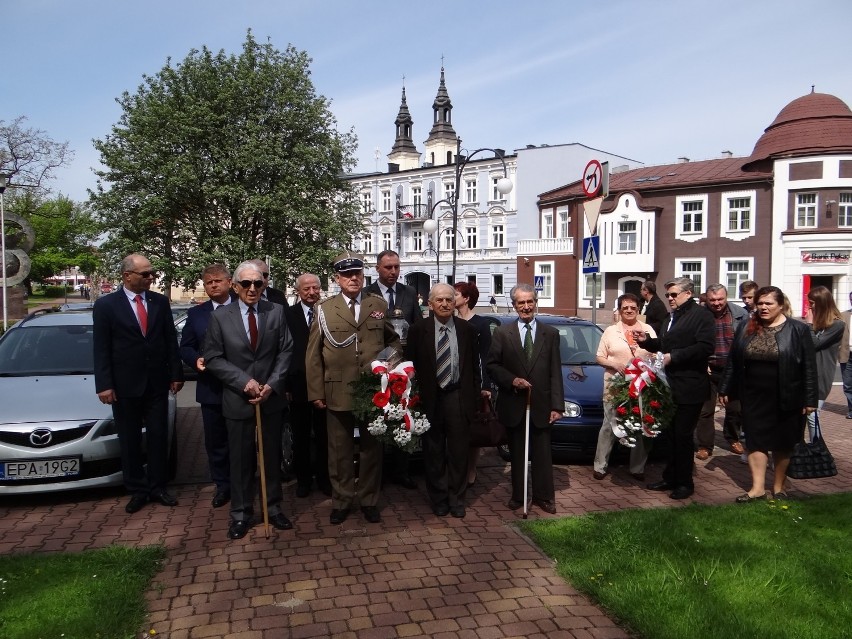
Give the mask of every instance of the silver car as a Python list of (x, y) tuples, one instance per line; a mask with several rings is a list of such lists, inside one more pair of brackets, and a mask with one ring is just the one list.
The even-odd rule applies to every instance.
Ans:
[[(0, 339), (0, 476), (0, 495), (59, 491), (122, 484), (120, 449), (111, 407), (100, 402), (95, 391), (93, 368), (93, 329), (91, 312), (50, 312), (29, 316), (8, 330)], [(170, 439), (169, 465), (172, 477), (176, 469), (175, 399), (170, 393), (168, 412)]]

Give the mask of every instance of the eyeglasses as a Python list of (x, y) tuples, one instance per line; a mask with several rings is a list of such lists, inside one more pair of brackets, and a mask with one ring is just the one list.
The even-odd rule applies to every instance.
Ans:
[(675, 298), (682, 293), (684, 292), (682, 291), (675, 293), (666, 293), (663, 295), (667, 298)]
[(141, 271), (143, 272), (135, 271), (128, 271), (128, 272), (136, 274), (144, 278), (154, 277), (155, 276), (155, 272), (151, 270), (147, 270), (149, 271)]
[(631, 311), (635, 312), (638, 311), (638, 307), (632, 306), (630, 307), (622, 307), (621, 310), (623, 312), (627, 312)]
[(253, 284), (255, 289), (260, 290), (264, 285), (264, 280), (242, 280), (237, 282), (242, 288), (246, 289), (250, 289)]

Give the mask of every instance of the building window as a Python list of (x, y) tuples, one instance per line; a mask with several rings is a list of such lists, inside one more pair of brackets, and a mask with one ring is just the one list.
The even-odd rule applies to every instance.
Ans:
[(362, 207), (364, 214), (370, 214), (372, 209), (372, 196), (370, 192), (366, 192), (361, 194)]
[(816, 211), (817, 197), (815, 193), (801, 193), (797, 195), (796, 222), (796, 226), (799, 227), (811, 228), (816, 227)]
[(366, 230), (362, 236), (362, 253), (366, 255), (367, 254), (373, 254), (373, 240), (372, 233), (370, 230)]
[(721, 270), (722, 280), (725, 284), (730, 296), (736, 296), (740, 284), (745, 281), (751, 279), (752, 263), (752, 258), (737, 258), (733, 259), (727, 258), (722, 260)]
[(569, 223), (568, 214), (568, 210), (558, 211), (559, 223), (559, 238), (567, 238), (569, 235), (569, 229), (568, 225)]
[(704, 260), (676, 260), (675, 270), (679, 277), (686, 277), (691, 279), (694, 284), (694, 296), (698, 296), (704, 289), (704, 277), (705, 265)]
[(553, 214), (550, 212), (543, 214), (542, 227), (542, 238), (547, 239), (554, 237), (553, 233), (554, 229), (553, 224)]
[(466, 227), (465, 232), (465, 237), (467, 248), (472, 249), (478, 249), (478, 229), (475, 227)]
[(466, 203), (475, 203), (478, 201), (477, 196), (477, 182), (475, 178), (464, 181), (465, 183)]
[(467, 277), (467, 281), (469, 284), (473, 284), (475, 287), (477, 284), (477, 278), (476, 274), (468, 274)]
[(382, 232), (382, 250), (392, 250), (392, 236), (390, 232)]
[(686, 234), (701, 233), (703, 229), (703, 201), (687, 201), (682, 203), (682, 233)]
[(422, 190), (420, 186), (416, 187), (412, 187), (412, 204), (417, 208), (422, 202)]
[(382, 190), (382, 211), (391, 211), (391, 192), (388, 190)]
[(447, 200), (452, 201), (455, 195), (455, 182), (445, 182), (444, 185), (444, 196)]
[(852, 227), (852, 193), (839, 193), (838, 224), (839, 227)]
[(619, 252), (636, 252), (637, 224), (634, 220), (627, 222), (619, 222)]
[(596, 281), (596, 274), (584, 274), (584, 299), (592, 300), (593, 296), (596, 300), (600, 301), (602, 296), (601, 283)]
[(424, 249), (423, 239), (424, 235), (423, 231), (419, 230), (413, 230), (411, 234), (411, 248), (412, 252), (422, 252)]
[(503, 284), (503, 274), (492, 274), (492, 295), (501, 295), (504, 293)]
[(542, 289), (539, 293), (538, 298), (551, 299), (553, 296), (553, 283), (552, 279), (553, 275), (553, 262), (536, 262), (535, 267), (535, 275), (542, 277)]
[(744, 231), (749, 231), (751, 227), (751, 198), (747, 197), (727, 198), (728, 212), (728, 225), (727, 227), (729, 232)]
[(492, 238), (492, 248), (505, 248), (504, 224), (495, 224), (491, 226), (492, 232), (491, 234)]
[(492, 201), (501, 201), (505, 199), (505, 195), (501, 193), (497, 188), (497, 185), (502, 176), (497, 177), (491, 177), (492, 195)]
[(455, 236), (452, 227), (447, 228), (443, 229), (442, 236), (442, 243), (441, 241), (442, 250), (455, 250)]

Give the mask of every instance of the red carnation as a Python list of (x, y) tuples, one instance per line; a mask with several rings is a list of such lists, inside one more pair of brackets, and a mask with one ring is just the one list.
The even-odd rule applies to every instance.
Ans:
[(616, 410), (617, 414), (621, 416), (623, 416), (627, 414), (627, 409), (623, 406), (618, 406)]
[(637, 406), (633, 406), (631, 410), (632, 413), (638, 415), (641, 413), (640, 408)]
[(414, 395), (409, 398), (408, 407), (411, 408), (419, 404), (420, 400), (419, 395)]
[(374, 405), (380, 408), (384, 408), (389, 402), (390, 398), (390, 394), (386, 392), (387, 393), (376, 392), (372, 400)]
[(661, 408), (662, 404), (658, 401), (653, 399), (650, 403), (651, 408), (656, 409), (657, 409)]
[(644, 414), (643, 421), (648, 424), (653, 424), (656, 422), (655, 421), (654, 417), (648, 414)]
[(407, 386), (407, 382), (403, 380), (392, 380), (390, 383), (390, 388), (394, 394), (398, 395), (402, 395), (405, 391)]

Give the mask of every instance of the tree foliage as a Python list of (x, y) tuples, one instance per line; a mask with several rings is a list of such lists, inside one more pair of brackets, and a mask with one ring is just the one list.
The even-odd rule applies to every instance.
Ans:
[(73, 156), (73, 152), (69, 150), (68, 142), (56, 143), (42, 130), (25, 127), (26, 117), (20, 116), (8, 123), (0, 119), (0, 172), (9, 175), (9, 187), (21, 187), (41, 193), (47, 191), (46, 183), (53, 178), (54, 170), (69, 162)]
[(206, 48), (191, 51), (184, 61), (172, 67), (171, 60), (154, 76), (147, 76), (134, 94), (126, 92), (117, 100), (124, 112), (106, 139), (93, 141), (106, 169), (98, 172), (98, 185), (90, 200), (111, 234), (104, 247), (115, 261), (129, 252), (143, 252), (164, 275), (164, 282), (194, 285), (203, 266), (222, 260), (233, 267), (244, 259), (271, 256), (276, 276), (290, 278), (302, 271), (325, 272), (337, 246), (357, 229), (356, 203), (342, 174), (354, 164), (355, 136), (338, 132), (326, 98), (317, 95), (310, 79), (308, 56), (290, 46), (282, 53), (269, 44), (257, 44), (249, 30), (240, 55), (214, 54)]

